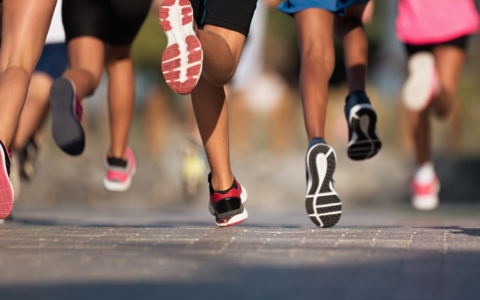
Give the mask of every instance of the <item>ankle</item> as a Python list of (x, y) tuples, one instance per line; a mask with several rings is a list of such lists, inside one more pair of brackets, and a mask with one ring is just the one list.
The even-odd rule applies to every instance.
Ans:
[(232, 173), (219, 175), (220, 174), (216, 174), (212, 173), (210, 184), (214, 191), (224, 191), (230, 189), (235, 179)]
[(114, 151), (110, 150), (107, 154), (107, 157), (112, 158), (121, 159), (125, 161), (127, 160), (126, 152), (125, 150), (121, 151)]

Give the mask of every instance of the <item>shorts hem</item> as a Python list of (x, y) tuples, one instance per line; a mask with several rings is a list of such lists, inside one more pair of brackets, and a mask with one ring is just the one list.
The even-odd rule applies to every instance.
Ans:
[(239, 25), (223, 19), (212, 17), (205, 17), (205, 18), (202, 25), (204, 25), (208, 24), (217, 26), (221, 27), (238, 32), (242, 34), (247, 37), (250, 30)]

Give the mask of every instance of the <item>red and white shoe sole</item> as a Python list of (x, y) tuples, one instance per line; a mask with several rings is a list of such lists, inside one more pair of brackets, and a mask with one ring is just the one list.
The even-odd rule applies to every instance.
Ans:
[(7, 218), (10, 214), (12, 210), (14, 201), (14, 192), (12, 184), (7, 173), (6, 161), (7, 157), (6, 158), (4, 152), (0, 149), (1, 154), (0, 155), (1, 160), (2, 160), (0, 168), (0, 220)]
[(189, 0), (164, 0), (159, 12), (161, 26), (167, 37), (168, 41), (167, 47), (163, 53), (162, 60), (162, 71), (167, 84), (176, 92), (182, 95), (190, 94), (198, 82), (201, 75), (203, 64), (203, 52), (200, 40), (197, 35), (195, 21), (193, 17), (193, 10)]

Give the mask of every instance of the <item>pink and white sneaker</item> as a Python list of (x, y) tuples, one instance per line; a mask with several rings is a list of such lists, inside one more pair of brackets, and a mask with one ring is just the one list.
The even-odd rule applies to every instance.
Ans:
[(440, 190), (440, 184), (438, 179), (436, 175), (433, 179), (426, 183), (420, 183), (414, 178), (411, 183), (411, 187), (413, 192), (412, 203), (414, 207), (419, 210), (433, 210), (438, 206), (439, 202), (439, 198), (438, 194)]
[(162, 60), (162, 69), (165, 80), (172, 90), (182, 95), (190, 94), (198, 82), (201, 75), (203, 64), (203, 52), (197, 26), (193, 17), (193, 10), (189, 0), (164, 0), (159, 12), (160, 22), (161, 26), (167, 37), (168, 41), (167, 47), (163, 53)]
[(104, 186), (108, 191), (117, 192), (122, 192), (128, 190), (131, 185), (131, 180), (134, 175), (136, 171), (136, 164), (134, 156), (132, 151), (128, 147), (126, 150), (127, 162), (122, 159), (114, 158), (105, 156), (104, 161), (107, 172), (104, 181)]
[(9, 149), (7, 150), (2, 141), (0, 141), (1, 148), (0, 151), (1, 166), (0, 167), (0, 220), (7, 218), (10, 214), (12, 210), (14, 201), (14, 192), (12, 184), (9, 178), (10, 173), (11, 153)]
[(433, 54), (427, 51), (423, 51), (414, 54), (409, 59), (408, 63), (409, 75), (405, 84), (402, 90), (402, 98), (403, 102), (408, 109), (414, 112), (420, 112), (425, 110), (440, 92), (440, 87), (437, 70), (436, 71), (435, 60)]
[(211, 185), (211, 174), (209, 174), (208, 178), (210, 194), (210, 199), (208, 207), (211, 214), (216, 217), (216, 226), (223, 227), (232, 226), (244, 222), (248, 217), (248, 213), (244, 206), (246, 204), (248, 196), (246, 191), (235, 179), (231, 187), (225, 191), (214, 191)]

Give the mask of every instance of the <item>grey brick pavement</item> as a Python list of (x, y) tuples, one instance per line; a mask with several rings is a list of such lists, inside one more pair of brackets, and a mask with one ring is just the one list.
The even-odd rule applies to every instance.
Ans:
[[(26, 210), (17, 212), (17, 221), (0, 226), (0, 299), (209, 299), (216, 298), (239, 299), (466, 299), (480, 299), (480, 223), (467, 207), (464, 211), (468, 217), (450, 216), (441, 211), (429, 217), (408, 211), (376, 212), (385, 218), (374, 219), (372, 213), (351, 210), (337, 227), (330, 229), (319, 229), (310, 225), (308, 219), (295, 212), (273, 212), (270, 217), (278, 219), (283, 215), (285, 219), (270, 227), (267, 213), (253, 211), (251, 220), (243, 225), (225, 229), (214, 228), (210, 219), (180, 212), (133, 213), (130, 226), (118, 226), (126, 217), (117, 213), (103, 216), (108, 222), (101, 225), (93, 219), (102, 217), (100, 213), (81, 226), (74, 226), (74, 214), (64, 219)], [(54, 220), (48, 226), (46, 220)]]

